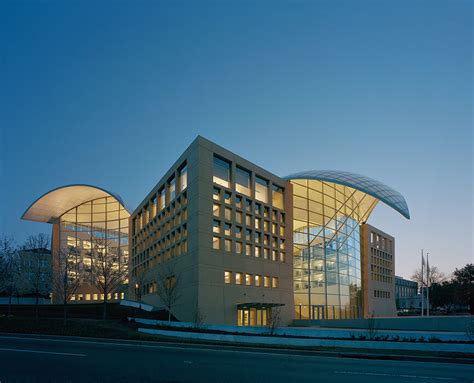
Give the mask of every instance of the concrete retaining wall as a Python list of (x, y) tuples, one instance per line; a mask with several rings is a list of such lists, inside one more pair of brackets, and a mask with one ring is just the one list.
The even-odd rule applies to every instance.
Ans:
[(234, 344), (271, 345), (283, 346), (306, 347), (331, 347), (357, 349), (403, 350), (437, 352), (452, 352), (470, 354), (474, 354), (474, 344), (423, 343), (397, 342), (371, 341), (345, 340), (319, 339), (303, 339), (266, 336), (268, 337), (257, 336), (198, 333), (178, 331), (159, 330), (144, 328), (138, 328), (139, 332), (169, 337), (224, 342), (230, 342)]
[[(419, 317), (374, 318), (375, 327), (379, 330), (395, 330), (418, 331), (445, 331), (464, 332), (469, 324), (474, 320), (474, 316), (441, 316)], [(340, 328), (363, 329), (368, 329), (369, 319), (343, 319), (341, 320), (294, 320), (293, 325), (299, 327), (311, 327), (316, 326), (328, 328)]]

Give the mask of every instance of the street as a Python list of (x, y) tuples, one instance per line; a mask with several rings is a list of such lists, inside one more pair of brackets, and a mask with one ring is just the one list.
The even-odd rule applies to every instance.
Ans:
[(55, 338), (39, 338), (16, 336), (0, 336), (0, 382), (171, 382), (349, 382), (467, 382), (471, 383), (474, 379), (474, 365), (425, 362), (375, 360), (345, 358), (304, 354), (296, 352), (284, 351), (275, 352), (263, 349), (236, 350), (229, 347), (167, 344), (145, 345), (121, 343), (67, 340)]

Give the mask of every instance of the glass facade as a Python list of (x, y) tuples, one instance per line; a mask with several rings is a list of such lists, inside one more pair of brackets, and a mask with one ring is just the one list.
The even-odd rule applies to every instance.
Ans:
[(117, 256), (117, 267), (127, 267), (128, 263), (128, 247), (129, 213), (118, 200), (113, 197), (106, 197), (93, 200), (77, 206), (65, 213), (60, 218), (60, 249), (63, 250), (74, 248), (77, 255), (77, 261), (84, 272), (84, 278), (83, 283), (91, 283), (92, 279), (91, 268), (94, 261), (94, 252), (106, 242), (108, 245), (108, 251)]
[(315, 180), (296, 179), (291, 181), (293, 188), (294, 288), (296, 319), (332, 319), (355, 318), (362, 316), (361, 268), (360, 247), (360, 232), (359, 225), (366, 220), (377, 203), (377, 199), (361, 191), (343, 185)]

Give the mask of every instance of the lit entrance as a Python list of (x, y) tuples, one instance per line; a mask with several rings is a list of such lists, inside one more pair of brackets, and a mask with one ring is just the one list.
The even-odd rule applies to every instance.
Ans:
[(237, 322), (238, 326), (266, 326), (271, 318), (272, 314), (274, 308), (283, 306), (283, 304), (267, 303), (248, 303), (244, 304), (237, 304)]

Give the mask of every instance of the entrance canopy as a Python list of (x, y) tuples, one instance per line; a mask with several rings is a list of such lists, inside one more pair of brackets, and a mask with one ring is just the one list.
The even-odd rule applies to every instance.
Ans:
[(244, 309), (248, 309), (252, 308), (259, 309), (266, 309), (276, 307), (284, 306), (284, 304), (280, 303), (262, 303), (252, 302), (250, 303), (245, 303), (237, 304), (237, 307), (239, 310)]

